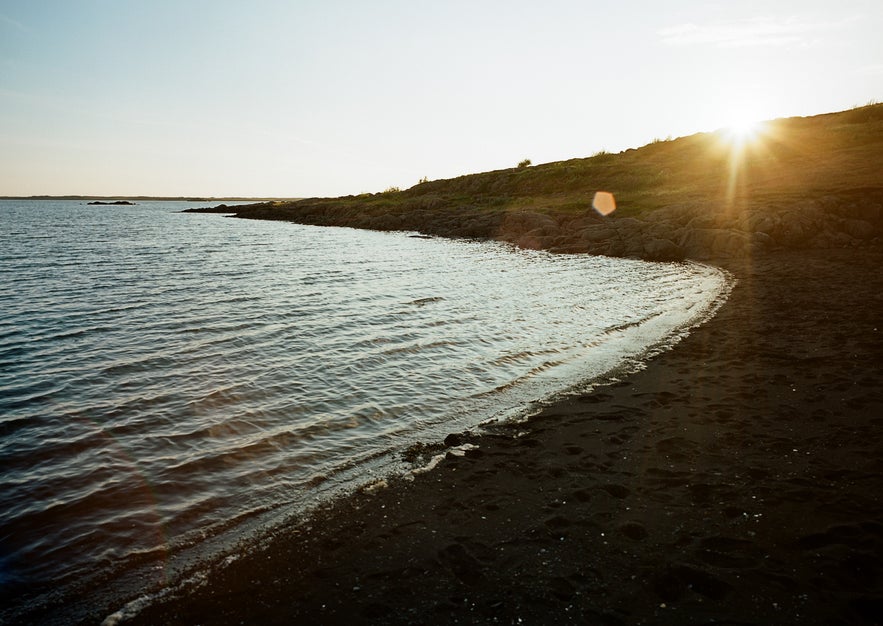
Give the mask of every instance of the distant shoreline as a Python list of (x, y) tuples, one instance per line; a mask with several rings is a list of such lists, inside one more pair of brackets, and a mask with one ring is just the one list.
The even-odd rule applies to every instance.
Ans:
[(37, 200), (41, 201), (50, 200), (118, 200), (141, 201), (176, 201), (199, 202), (224, 201), (246, 201), (250, 202), (257, 201), (291, 201), (301, 199), (294, 197), (233, 197), (179, 196), (175, 197), (167, 196), (111, 196), (89, 195), (62, 195), (58, 196), (48, 195), (35, 195), (31, 196), (0, 196), (0, 200)]

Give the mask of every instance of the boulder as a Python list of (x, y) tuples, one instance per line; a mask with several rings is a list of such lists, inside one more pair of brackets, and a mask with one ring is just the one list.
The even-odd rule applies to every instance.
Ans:
[(578, 237), (584, 242), (589, 244), (607, 241), (617, 236), (616, 231), (605, 224), (597, 224), (584, 228), (579, 232)]
[(763, 232), (754, 232), (749, 234), (750, 242), (751, 246), (755, 248), (768, 248), (774, 245), (772, 238), (767, 234)]
[(659, 261), (680, 261), (685, 258), (684, 249), (677, 245), (669, 239), (651, 239), (644, 243), (644, 258), (648, 260)]
[(685, 228), (678, 243), (683, 249), (686, 256), (691, 258), (704, 259), (715, 257), (736, 257), (745, 254), (749, 239), (745, 233), (732, 229), (720, 229), (716, 228), (700, 229)]
[(866, 221), (857, 219), (845, 219), (843, 225), (843, 231), (851, 237), (855, 239), (866, 240), (873, 238), (876, 230), (872, 224)]
[(525, 211), (513, 211), (505, 215), (502, 220), (501, 229), (505, 232), (524, 233), (541, 229), (548, 234), (557, 230), (557, 221), (549, 215)]

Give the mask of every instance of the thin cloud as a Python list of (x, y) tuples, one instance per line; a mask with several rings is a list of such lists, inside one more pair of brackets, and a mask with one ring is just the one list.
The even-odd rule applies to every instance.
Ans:
[(1, 13), (0, 14), (0, 23), (5, 24), (11, 26), (16, 29), (23, 33), (29, 34), (30, 32), (22, 23), (7, 16)]
[(741, 20), (727, 23), (705, 24), (686, 23), (665, 28), (659, 31), (662, 42), (671, 45), (711, 45), (723, 48), (752, 47), (774, 47), (799, 44), (811, 43), (813, 35), (832, 27), (827, 23), (805, 21), (792, 18), (761, 17)]

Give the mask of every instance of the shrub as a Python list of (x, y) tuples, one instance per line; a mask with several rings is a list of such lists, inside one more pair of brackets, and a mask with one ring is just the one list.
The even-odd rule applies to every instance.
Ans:
[(531, 165), (531, 160), (529, 159), (524, 159), (518, 163), (518, 168), (525, 168)]

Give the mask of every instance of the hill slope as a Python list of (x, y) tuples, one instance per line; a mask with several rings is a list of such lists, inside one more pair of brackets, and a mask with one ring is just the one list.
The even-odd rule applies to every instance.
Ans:
[[(521, 168), (515, 168), (422, 183), (406, 190), (337, 198), (318, 198), (235, 207), (238, 217), (387, 230), (402, 230), (442, 236), (493, 238), (532, 248), (666, 260), (738, 256), (778, 247), (849, 247), (881, 242), (883, 222), (883, 103), (836, 113), (768, 122), (756, 138), (744, 142), (721, 133), (702, 133), (621, 152)], [(600, 189), (615, 193), (619, 209), (609, 217), (601, 217), (591, 209), (592, 196)]]

